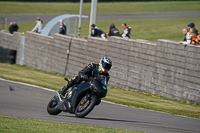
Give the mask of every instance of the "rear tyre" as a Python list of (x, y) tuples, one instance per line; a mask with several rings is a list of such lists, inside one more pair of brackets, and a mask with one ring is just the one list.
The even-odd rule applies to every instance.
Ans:
[(89, 114), (93, 109), (96, 104), (96, 102), (97, 98), (94, 96), (90, 96), (87, 100), (83, 99), (87, 96), (83, 97), (79, 103), (78, 104), (76, 108), (75, 115), (76, 117), (81, 118), (82, 118)]
[(47, 106), (47, 112), (51, 115), (56, 115), (62, 112), (63, 111), (58, 108), (58, 103), (55, 97), (55, 95), (49, 102)]

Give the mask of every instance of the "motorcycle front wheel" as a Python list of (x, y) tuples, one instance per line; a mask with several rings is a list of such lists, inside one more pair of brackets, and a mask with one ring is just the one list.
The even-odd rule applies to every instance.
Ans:
[(80, 101), (77, 106), (76, 108), (75, 115), (76, 117), (81, 118), (82, 118), (89, 114), (93, 109), (96, 104), (96, 100), (97, 100), (96, 96), (90, 96), (90, 97), (86, 99), (86, 96), (84, 96)]
[(47, 106), (47, 112), (51, 115), (56, 115), (62, 112), (63, 111), (58, 108), (58, 104), (56, 99), (55, 96), (49, 101), (49, 102)]

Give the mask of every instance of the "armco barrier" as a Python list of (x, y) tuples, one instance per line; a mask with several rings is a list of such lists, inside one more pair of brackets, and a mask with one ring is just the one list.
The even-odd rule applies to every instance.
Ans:
[[(99, 38), (88, 38), (87, 40), (60, 35), (54, 35), (53, 37), (45, 36), (31, 32), (27, 32), (25, 35), (24, 50), (24, 57), (23, 64), (36, 69), (56, 72), (60, 74), (73, 76), (77, 75), (78, 71), (91, 62), (98, 63), (101, 57), (106, 56), (110, 57), (113, 62), (113, 66), (110, 72), (111, 77), (109, 83), (109, 85), (125, 89), (138, 90), (149, 93), (156, 93), (164, 97), (168, 98), (200, 103), (200, 47), (190, 45), (186, 47), (175, 41), (163, 39), (159, 39), (156, 43), (151, 43), (148, 41), (140, 40), (122, 39), (124, 38), (111, 37), (106, 40), (103, 40)], [(0, 31), (0, 46), (6, 48), (11, 48), (17, 50), (17, 53), (20, 53), (20, 39), (23, 34), (17, 33), (12, 34)]]

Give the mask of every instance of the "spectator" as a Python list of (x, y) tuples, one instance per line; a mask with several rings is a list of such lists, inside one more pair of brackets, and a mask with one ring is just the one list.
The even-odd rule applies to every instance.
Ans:
[(95, 27), (95, 24), (92, 24), (91, 27), (91, 35), (89, 36), (96, 37), (100, 37), (104, 39), (108, 38), (107, 37), (104, 31), (103, 31), (97, 27)]
[(19, 28), (16, 22), (12, 22), (10, 23), (9, 32), (12, 34), (17, 31), (18, 31)]
[(112, 23), (110, 26), (109, 34), (107, 35), (112, 36), (117, 36), (122, 37), (120, 33), (119, 34), (119, 30), (115, 27), (116, 26)]
[(190, 28), (195, 28), (195, 24), (193, 23), (189, 23), (187, 26)]
[(191, 44), (192, 44), (193, 41), (194, 43), (195, 38), (194, 33), (198, 33), (198, 32), (195, 27), (195, 24), (193, 23), (191, 23), (187, 25), (189, 28), (189, 30), (185, 36), (185, 40), (182, 42), (179, 43), (186, 45)]
[(196, 31), (195, 24), (193, 23), (189, 23), (191, 24), (188, 24), (189, 29), (189, 33), (191, 36), (191, 41), (192, 43), (195, 39), (195, 35), (194, 37), (193, 33), (196, 33), (197, 29)]
[(200, 45), (200, 34), (198, 34), (195, 40), (195, 45)]
[(130, 38), (131, 34), (131, 27), (128, 27), (126, 23), (122, 24), (123, 28), (124, 26), (124, 32), (123, 30), (122, 37), (125, 38)]
[(191, 43), (194, 45), (200, 45), (200, 33), (199, 35), (196, 31), (195, 33), (193, 33), (195, 37), (195, 40)]
[(37, 24), (36, 25), (32, 30), (32, 32), (37, 31), (35, 32), (40, 34), (43, 28), (43, 21), (39, 18), (41, 17), (37, 17), (36, 22)]
[(14, 31), (14, 26), (12, 21), (10, 24), (9, 31), (12, 35)]
[(184, 36), (184, 37), (183, 41), (180, 41), (180, 45), (181, 44), (187, 40), (186, 37), (186, 36), (188, 32), (187, 28), (184, 28), (182, 31), (182, 32)]
[(16, 22), (14, 22), (14, 31), (18, 31), (19, 28)]
[(62, 19), (60, 20), (59, 21), (60, 27), (59, 34), (66, 35), (66, 32), (67, 28), (66, 30), (66, 25), (64, 24)]

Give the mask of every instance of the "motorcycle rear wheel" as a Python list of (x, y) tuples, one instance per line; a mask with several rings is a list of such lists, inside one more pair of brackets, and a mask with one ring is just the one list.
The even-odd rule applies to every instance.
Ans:
[(58, 108), (58, 104), (56, 100), (55, 95), (49, 102), (47, 106), (47, 112), (51, 115), (56, 115), (62, 112), (63, 111)]
[(95, 107), (97, 98), (95, 97), (97, 96), (91, 96), (85, 101), (84, 102), (84, 97), (81, 99), (76, 108), (75, 112), (75, 116), (79, 118), (82, 118), (89, 114), (93, 109)]

